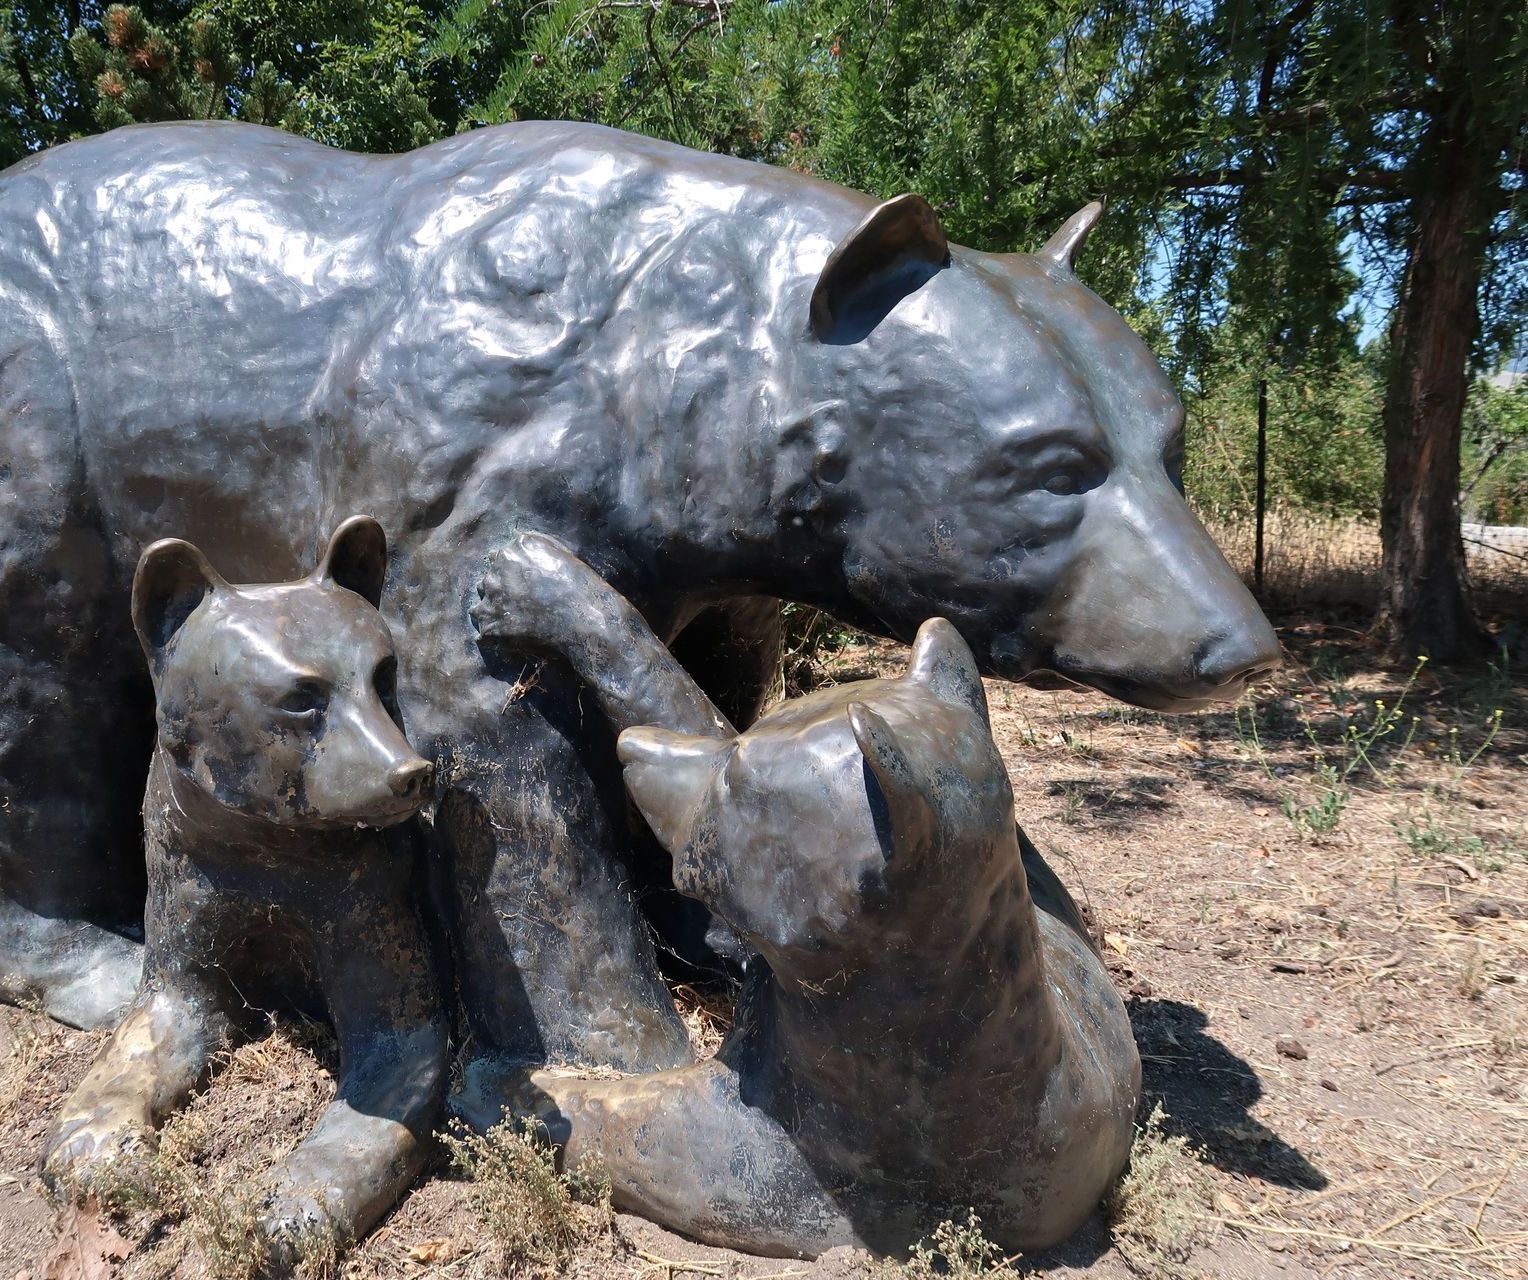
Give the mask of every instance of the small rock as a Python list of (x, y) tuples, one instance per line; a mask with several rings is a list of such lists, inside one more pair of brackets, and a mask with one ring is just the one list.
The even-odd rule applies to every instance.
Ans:
[(1237, 1010), (1239, 1016), (1245, 1020), (1251, 1020), (1254, 1016), (1251, 1010), (1244, 1006), (1240, 1006)]
[(1319, 1082), (1322, 1088), (1335, 1092), (1339, 1091), (1339, 1086), (1335, 1081), (1328, 1077), (1322, 1077)]
[(1150, 983), (1142, 978), (1138, 978), (1129, 985), (1128, 994), (1134, 997), (1142, 999), (1151, 998), (1154, 994), (1154, 989)]
[(1284, 1057), (1296, 1060), (1307, 1060), (1308, 1052), (1301, 1042), (1292, 1037), (1281, 1036), (1276, 1039), (1275, 1046), (1277, 1052)]
[(453, 1240), (447, 1237), (433, 1237), (421, 1241), (412, 1247), (408, 1254), (409, 1261), (417, 1264), (450, 1263), (465, 1251)]
[(1214, 1207), (1224, 1216), (1235, 1218), (1245, 1218), (1249, 1212), (1246, 1206), (1234, 1196), (1228, 1192), (1216, 1191), (1213, 1198)]
[(1491, 918), (1499, 918), (1503, 913), (1502, 906), (1497, 900), (1487, 897), (1482, 897), (1475, 900), (1471, 909), (1472, 913), (1477, 916)]

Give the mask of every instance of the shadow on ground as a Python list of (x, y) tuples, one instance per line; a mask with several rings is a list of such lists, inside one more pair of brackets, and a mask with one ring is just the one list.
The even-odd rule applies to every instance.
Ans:
[(1207, 1032), (1208, 1019), (1200, 1009), (1174, 1000), (1130, 1000), (1128, 1010), (1143, 1059), (1143, 1119), (1159, 1101), (1165, 1114), (1164, 1130), (1170, 1135), (1186, 1137), (1217, 1168), (1290, 1188), (1322, 1190), (1329, 1180), (1306, 1156), (1250, 1115), (1250, 1109), (1265, 1093), (1255, 1069)]

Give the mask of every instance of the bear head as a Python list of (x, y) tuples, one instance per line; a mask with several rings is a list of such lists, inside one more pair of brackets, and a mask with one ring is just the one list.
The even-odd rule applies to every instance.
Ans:
[(1279, 662), (1278, 641), (1256, 603), (1183, 499), (1184, 408), (1156, 360), (1119, 314), (1078, 280), (1072, 263), (1102, 207), (1090, 204), (1035, 254), (990, 254), (950, 245), (931, 206), (907, 195), (876, 208), (832, 250), (812, 290), (809, 322), (796, 346), (774, 445), (772, 489), (778, 520), (834, 553), (815, 575), (797, 575), (792, 595), (873, 631), (905, 639), (930, 615), (952, 620), (987, 674), (1013, 680), (1049, 672), (1144, 706), (1179, 712), (1234, 698)]
[(417, 813), (431, 788), (432, 766), (412, 749), (404, 736), (394, 695), (396, 660), (389, 628), (377, 610), (387, 563), (386, 537), (375, 519), (358, 515), (337, 528), (316, 572), (296, 582), (244, 586), (227, 583), (192, 544), (172, 538), (156, 542), (142, 553), (134, 579), (131, 611), (153, 678), (160, 746), (179, 773), (229, 811), (284, 826), (307, 828), (384, 827)]
[(1015, 863), (1012, 789), (991, 737), (984, 691), (971, 652), (949, 622), (934, 618), (919, 629), (910, 666), (901, 678), (857, 682), (783, 703), (736, 737), (708, 738), (643, 727), (623, 731), (618, 744), (629, 793), (674, 860), (674, 886), (716, 912), (762, 955), (776, 974), (804, 981), (881, 962), (899, 951), (925, 952), (933, 938), (969, 929), (962, 901), (979, 915), (991, 885)]

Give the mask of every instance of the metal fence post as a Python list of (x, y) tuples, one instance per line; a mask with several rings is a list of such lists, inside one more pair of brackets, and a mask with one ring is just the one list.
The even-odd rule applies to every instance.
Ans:
[(1264, 600), (1264, 550), (1266, 491), (1267, 415), (1268, 402), (1266, 378), (1261, 378), (1258, 385), (1258, 403), (1256, 469), (1254, 584), (1254, 592), (1260, 603)]

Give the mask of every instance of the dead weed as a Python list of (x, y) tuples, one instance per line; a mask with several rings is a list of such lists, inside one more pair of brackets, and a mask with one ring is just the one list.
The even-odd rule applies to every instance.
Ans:
[(1210, 1200), (1210, 1176), (1184, 1137), (1169, 1135), (1165, 1129), (1166, 1116), (1159, 1102), (1136, 1131), (1127, 1168), (1106, 1199), (1104, 1207), (1117, 1247), (1158, 1274), (1172, 1276), (1188, 1256), (1199, 1220)]
[[(265, 1173), (308, 1129), (332, 1091), (332, 1080), (305, 1042), (323, 1052), (323, 1040), (301, 1026), (273, 1022), (270, 1036), (228, 1053), (213, 1085), (166, 1122), (155, 1145), (134, 1149), (93, 1179), (93, 1190), (104, 1207), (125, 1224), (139, 1243), (121, 1272), (125, 1280), (156, 1280), (191, 1265), (191, 1274), (205, 1274), (223, 1280), (253, 1280), (267, 1264), (267, 1249), (260, 1228), (266, 1202)], [(296, 1242), (296, 1275), (303, 1280), (333, 1280), (344, 1244), (331, 1232), (317, 1230), (304, 1233)], [(267, 1114), (267, 1103), (278, 1097), (285, 1104)]]
[(614, 1232), (609, 1180), (599, 1168), (566, 1173), (557, 1170), (556, 1155), (541, 1132), (526, 1122), (507, 1119), (480, 1135), (458, 1125), (439, 1136), (456, 1170), (470, 1182), (469, 1203), (492, 1238), (500, 1266), (511, 1271), (529, 1267), (559, 1267), (567, 1263), (577, 1245)]

